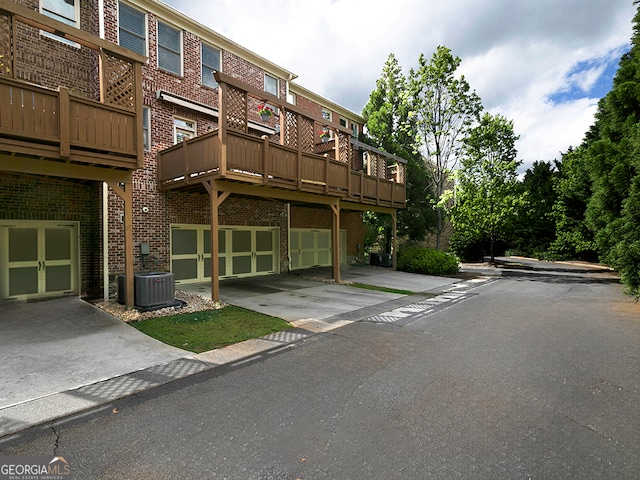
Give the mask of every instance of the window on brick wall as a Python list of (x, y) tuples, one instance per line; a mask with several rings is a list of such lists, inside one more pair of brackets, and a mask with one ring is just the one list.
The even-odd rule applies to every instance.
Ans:
[(119, 2), (119, 45), (120, 45), (142, 55), (147, 55), (147, 21), (146, 14), (122, 2)]
[(339, 121), (339, 122), (341, 126), (346, 128), (347, 126), (347, 119), (341, 117)]
[(182, 142), (186, 139), (192, 138), (196, 136), (196, 122), (194, 121), (178, 117), (174, 117), (174, 142), (177, 144)]
[(354, 139), (357, 139), (359, 134), (359, 131), (358, 124), (352, 122), (351, 126), (352, 130), (352, 135)]
[(201, 52), (202, 60), (202, 84), (216, 89), (218, 85), (213, 75), (213, 71), (220, 71), (220, 50), (204, 44), (202, 44)]
[(71, 0), (41, 0), (40, 5), (41, 13), (61, 22), (75, 27), (79, 27), (79, 1)]
[(162, 22), (158, 21), (158, 67), (174, 73), (178, 75), (182, 75), (182, 36), (180, 31)]
[(277, 78), (265, 73), (264, 80), (264, 91), (273, 95), (278, 96), (278, 80)]
[(150, 107), (144, 105), (143, 110), (143, 143), (145, 151), (149, 151), (151, 143), (150, 134), (151, 130), (150, 129)]
[[(40, 12), (45, 15), (51, 18), (71, 26), (78, 28), (80, 28), (80, 0), (40, 0)], [(56, 35), (41, 31), (40, 33), (45, 36), (55, 39), (72, 46), (79, 47), (81, 46), (74, 42), (65, 39)]]

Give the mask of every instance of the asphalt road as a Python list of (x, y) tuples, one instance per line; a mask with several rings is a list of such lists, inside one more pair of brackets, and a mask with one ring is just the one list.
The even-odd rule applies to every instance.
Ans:
[(612, 479), (640, 479), (640, 306), (622, 294), (621, 285), (557, 275), (501, 278), (469, 292), (465, 299), (407, 323), (359, 322), (243, 364), (217, 369), (123, 400), (102, 409), (24, 433), (0, 443), (0, 455), (62, 455), (68, 460), (77, 479)]

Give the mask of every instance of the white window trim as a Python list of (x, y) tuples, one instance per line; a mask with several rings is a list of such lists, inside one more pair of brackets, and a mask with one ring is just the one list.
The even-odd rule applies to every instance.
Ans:
[[(184, 45), (183, 30), (168, 22), (158, 19), (156, 22), (156, 55), (157, 59), (156, 62), (158, 69), (171, 74), (178, 75), (181, 77), (184, 76)], [(180, 72), (178, 73), (174, 72), (170, 70), (160, 66), (160, 56), (159, 51), (160, 47), (159, 38), (159, 25), (160, 23), (164, 24), (178, 31), (179, 35), (180, 43), (180, 49), (179, 53), (180, 57)]]
[(120, 23), (119, 25), (120, 12), (119, 8), (122, 3), (126, 4), (129, 7), (133, 9), (138, 11), (144, 15), (144, 25), (145, 33), (144, 31), (145, 39), (145, 51), (144, 55), (148, 57), (149, 55), (149, 36), (148, 15), (147, 13), (134, 6), (127, 2), (118, 1), (118, 8), (117, 13), (118, 23), (117, 28), (118, 40), (118, 45), (120, 45)]
[[(180, 131), (187, 132), (193, 134), (188, 138), (194, 138), (197, 134), (197, 121), (193, 120), (183, 117), (177, 116), (173, 116), (173, 130), (174, 144), (178, 144), (178, 137), (177, 133)], [(184, 122), (193, 123), (193, 130), (186, 127), (180, 127), (176, 124), (176, 120)]]
[[(40, 30), (40, 34), (45, 37), (53, 39), (73, 47), (80, 49), (81, 45), (77, 43), (59, 36), (52, 33), (47, 32), (43, 30)], [(80, 0), (74, 0), (74, 13), (75, 17), (74, 24), (69, 26), (80, 29)], [(57, 21), (57, 19), (52, 17), (47, 14), (43, 7), (43, 0), (39, 0), (39, 13), (44, 15)]]
[(205, 85), (202, 78), (204, 62), (202, 56), (202, 47), (205, 46), (218, 51), (219, 53), (219, 67), (217, 71), (223, 71), (222, 62), (222, 50), (219, 48), (205, 42), (201, 42), (200, 55), (201, 55), (200, 62), (201, 85), (210, 88), (217, 88), (217, 86), (213, 87), (209, 85)]
[(275, 96), (279, 97), (280, 86), (279, 85), (279, 80), (276, 76), (269, 74), (265, 72), (264, 75), (264, 91), (268, 93), (272, 93), (273, 92), (268, 92), (266, 88), (267, 86), (267, 77), (268, 77), (275, 80), (276, 82), (276, 91)]

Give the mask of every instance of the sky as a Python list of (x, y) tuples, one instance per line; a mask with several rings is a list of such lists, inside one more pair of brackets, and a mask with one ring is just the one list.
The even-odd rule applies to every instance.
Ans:
[(598, 102), (610, 89), (621, 55), (629, 49), (635, 8), (631, 0), (268, 0), (163, 0), (169, 5), (226, 37), (297, 75), (295, 82), (356, 113), (361, 113), (390, 53), (394, 54), (406, 76), (411, 68), (417, 68), (420, 54), (430, 59), (440, 44), (448, 47), (462, 62), (458, 70), (480, 97), (486, 112), (499, 114), (514, 122), (514, 130), (519, 139), (516, 144), (522, 172), (538, 160), (550, 161), (561, 158), (561, 153), (579, 145), (593, 122)]

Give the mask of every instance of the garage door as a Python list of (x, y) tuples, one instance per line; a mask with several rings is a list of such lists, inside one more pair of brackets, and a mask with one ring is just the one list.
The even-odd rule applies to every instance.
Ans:
[(79, 294), (78, 224), (74, 222), (64, 223), (53, 222), (19, 221), (19, 222), (0, 222), (0, 298), (7, 299), (28, 300), (74, 294)]
[[(219, 247), (219, 278), (227, 278), (275, 273), (279, 272), (279, 229), (275, 227), (239, 227), (229, 226), (220, 228), (218, 233)], [(190, 283), (206, 281), (211, 279), (211, 250), (210, 226), (204, 225), (184, 225), (173, 224), (171, 228), (171, 263), (176, 283)]]
[[(332, 266), (332, 231), (329, 229), (304, 229), (292, 228), (290, 232), (289, 252), (291, 267), (292, 270), (321, 266)], [(341, 254), (340, 264), (346, 264), (346, 230), (340, 230)]]

